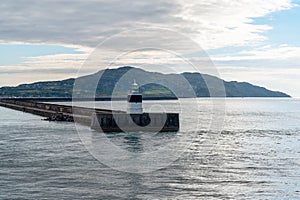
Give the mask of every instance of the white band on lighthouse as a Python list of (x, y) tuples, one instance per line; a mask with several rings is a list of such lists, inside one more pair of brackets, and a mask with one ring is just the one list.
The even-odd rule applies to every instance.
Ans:
[(134, 79), (134, 83), (132, 85), (131, 91), (129, 92), (127, 100), (128, 102), (127, 113), (132, 114), (141, 114), (143, 113), (142, 100), (142, 95), (139, 90), (139, 87), (135, 80)]

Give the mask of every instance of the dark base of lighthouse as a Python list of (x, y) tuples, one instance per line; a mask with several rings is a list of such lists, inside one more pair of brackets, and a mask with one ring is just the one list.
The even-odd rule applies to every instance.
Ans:
[(91, 128), (98, 131), (105, 132), (140, 132), (138, 131), (145, 132), (175, 132), (179, 130), (179, 113), (148, 113), (138, 114), (116, 113), (97, 113), (92, 116)]

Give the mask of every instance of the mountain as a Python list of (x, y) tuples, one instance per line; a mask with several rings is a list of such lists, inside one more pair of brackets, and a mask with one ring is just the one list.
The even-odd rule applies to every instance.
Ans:
[[(0, 88), (0, 97), (72, 97), (73, 91), (73, 86), (76, 80), (76, 84), (81, 87), (75, 87), (75, 93), (85, 93), (89, 94), (96, 90), (96, 96), (98, 97), (111, 96), (112, 94), (119, 96), (126, 95), (133, 80), (142, 85), (140, 89), (145, 96), (173, 97), (175, 92), (177, 97), (191, 97), (191, 93), (194, 93), (197, 97), (224, 96), (222, 92), (222, 88), (219, 88), (220, 84), (224, 84), (227, 97), (291, 97), (284, 93), (276, 91), (271, 91), (265, 88), (253, 85), (249, 83), (232, 81), (228, 82), (210, 75), (195, 73), (169, 74), (164, 74), (155, 72), (151, 72), (136, 68), (130, 67), (123, 67), (115, 69), (110, 69), (102, 70), (94, 74), (80, 77), (76, 79), (72, 78), (60, 81), (56, 81), (38, 82), (30, 84), (24, 84), (14, 87), (4, 87)], [(100, 80), (97, 79), (101, 76)]]

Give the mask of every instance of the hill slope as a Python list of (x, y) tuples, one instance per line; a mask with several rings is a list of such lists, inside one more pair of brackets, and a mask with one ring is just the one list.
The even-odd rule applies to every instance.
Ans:
[[(185, 97), (185, 92), (186, 88), (181, 84), (177, 84), (179, 79), (183, 77), (187, 80), (192, 87), (197, 97), (208, 97), (210, 96), (208, 88), (205, 83), (209, 82), (210, 87), (223, 83), (225, 88), (227, 97), (291, 97), (284, 93), (276, 91), (271, 91), (265, 88), (253, 85), (249, 83), (232, 81), (228, 82), (213, 76), (196, 73), (182, 73), (181, 75), (175, 74), (164, 74), (145, 71), (141, 69), (129, 67), (123, 67), (116, 69), (108, 69), (86, 76), (80, 77), (76, 80), (84, 86), (80, 89), (89, 91), (94, 86), (90, 84), (94, 81), (99, 83), (96, 90), (97, 97), (110, 96), (119, 80), (122, 79), (122, 85), (119, 84), (117, 94), (122, 95), (127, 94), (128, 90), (133, 79), (142, 84), (146, 80), (153, 83), (147, 84), (141, 87), (142, 93), (147, 96), (152, 96), (169, 97), (174, 96), (173, 92), (175, 92), (178, 97)], [(65, 79), (67, 80), (58, 81), (38, 82), (30, 84), (23, 84), (16, 87), (4, 87), (0, 88), (0, 97), (72, 97), (74, 83), (76, 79)], [(161, 85), (176, 85), (176, 87), (172, 88), (173, 93), (167, 88)], [(216, 92), (213, 96), (222, 96), (222, 93)], [(100, 81), (98, 82), (98, 76), (102, 75)], [(152, 84), (154, 83), (161, 83), (159, 84)], [(125, 74), (130, 71), (131, 73)]]

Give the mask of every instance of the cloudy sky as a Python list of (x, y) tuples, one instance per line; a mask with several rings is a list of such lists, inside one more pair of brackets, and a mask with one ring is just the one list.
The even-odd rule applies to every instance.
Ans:
[[(127, 0), (86, 0), (0, 0), (0, 86), (8, 86), (43, 80), (54, 80), (75, 77), (85, 60), (98, 44), (117, 34), (130, 30), (154, 27), (158, 30), (167, 29), (182, 34), (199, 45), (208, 55), (218, 70), (221, 78), (228, 80), (246, 81), (275, 90), (280, 90), (296, 97), (300, 97), (299, 79), (300, 75), (300, 23), (300, 0), (191, 0), (155, 1), (141, 0), (137, 1)], [(168, 37), (159, 31), (150, 34), (142, 31), (138, 35), (122, 35), (122, 39), (106, 47), (107, 52), (114, 51), (113, 56), (117, 52), (122, 53), (127, 44), (137, 42), (136, 38), (151, 41), (153, 45), (164, 43), (170, 44), (171, 49), (185, 46), (181, 42), (170, 36)], [(121, 64), (144, 65), (148, 62), (153, 62), (153, 58), (149, 59), (135, 59), (131, 57), (123, 60)], [(99, 64), (85, 68), (85, 73), (91, 73), (99, 69)], [(188, 52), (195, 58), (199, 52)]]

